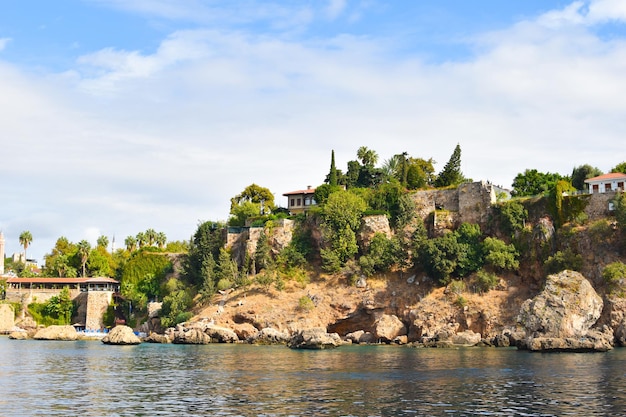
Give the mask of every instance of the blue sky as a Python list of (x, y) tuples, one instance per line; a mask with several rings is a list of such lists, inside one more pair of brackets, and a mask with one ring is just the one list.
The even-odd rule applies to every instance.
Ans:
[(229, 199), (253, 182), (270, 189), (284, 206), (284, 192), (321, 184), (328, 170), (331, 150), (335, 150), (338, 167), (344, 170), (361, 145), (377, 151), (380, 165), (393, 154), (405, 152), (414, 157), (434, 158), (440, 171), (458, 142), (462, 150), (462, 168), (466, 176), (510, 187), (516, 174), (528, 168), (568, 175), (575, 166), (588, 163), (606, 171), (625, 160), (626, 104), (626, 2), (619, 0), (552, 1), (401, 1), (355, 0), (264, 1), (250, 0), (66, 0), (60, 1), (9, 0), (0, 2), (0, 228), (7, 238), (7, 253), (19, 252), (18, 234), (28, 229), (34, 238), (29, 254), (41, 262), (59, 236), (94, 242), (99, 235), (115, 236), (119, 248), (125, 237), (150, 228), (165, 232), (170, 240), (188, 239), (202, 220), (227, 220)]

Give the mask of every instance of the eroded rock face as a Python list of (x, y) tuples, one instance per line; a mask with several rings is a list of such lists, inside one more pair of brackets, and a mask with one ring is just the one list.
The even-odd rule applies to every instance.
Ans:
[(602, 298), (598, 295), (589, 282), (582, 274), (574, 271), (563, 271), (547, 277), (544, 290), (535, 297), (524, 302), (517, 319), (526, 331), (526, 339), (517, 345), (521, 348), (536, 351), (605, 351), (611, 348), (614, 337), (612, 329), (607, 326), (600, 330), (591, 328), (596, 324), (602, 313), (603, 303)]
[(127, 326), (123, 325), (119, 325), (110, 330), (111, 331), (102, 339), (102, 343), (110, 345), (137, 345), (141, 343), (141, 341), (138, 336), (136, 336), (131, 328)]
[(526, 329), (528, 336), (563, 337), (573, 337), (584, 336), (598, 320), (602, 312), (603, 304), (602, 298), (598, 295), (589, 282), (580, 273), (573, 271), (563, 271), (557, 274), (548, 276), (544, 290), (534, 298), (526, 301), (522, 306), (517, 321)]
[(268, 327), (261, 330), (248, 340), (249, 343), (258, 344), (286, 344), (290, 341), (290, 336), (286, 333), (277, 330), (273, 328)]
[(384, 314), (380, 318), (376, 323), (374, 331), (375, 339), (379, 340), (386, 343), (393, 341), (396, 337), (406, 335), (407, 333), (407, 329), (405, 325), (397, 316)]
[(293, 349), (324, 349), (339, 347), (342, 343), (341, 339), (337, 333), (327, 333), (325, 328), (310, 328), (298, 332), (294, 334), (288, 343), (287, 346)]
[(53, 325), (45, 328), (41, 329), (35, 334), (33, 338), (37, 340), (53, 340), (74, 341), (78, 339), (78, 335), (74, 327), (67, 325), (63, 326), (59, 325)]

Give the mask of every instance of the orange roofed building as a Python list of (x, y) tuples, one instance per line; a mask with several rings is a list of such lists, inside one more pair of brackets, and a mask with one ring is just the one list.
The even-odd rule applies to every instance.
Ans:
[(588, 189), (590, 193), (602, 193), (614, 191), (624, 191), (624, 186), (626, 182), (626, 174), (622, 173), (610, 173), (587, 179), (584, 182), (588, 185)]
[(315, 188), (309, 186), (304, 190), (300, 190), (284, 193), (283, 196), (286, 196), (288, 200), (288, 205), (287, 207), (290, 213), (295, 214), (303, 213), (309, 209), (317, 204), (314, 197)]

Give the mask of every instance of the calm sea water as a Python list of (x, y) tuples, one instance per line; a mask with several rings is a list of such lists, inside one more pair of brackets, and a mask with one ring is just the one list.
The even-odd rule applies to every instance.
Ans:
[(66, 342), (16, 341), (0, 336), (0, 415), (5, 416), (409, 416), (567, 416), (626, 416), (626, 349), (590, 354), (539, 354), (506, 349), (473, 348), (452, 350), (380, 346), (347, 346), (327, 351), (294, 351), (281, 346), (219, 345), (190, 346), (145, 344), (127, 347), (103, 345), (99, 342)]

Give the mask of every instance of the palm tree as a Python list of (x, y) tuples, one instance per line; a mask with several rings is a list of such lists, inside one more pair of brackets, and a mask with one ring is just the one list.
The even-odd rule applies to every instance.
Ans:
[(87, 261), (89, 257), (89, 254), (91, 250), (91, 247), (88, 241), (84, 240), (81, 240), (77, 245), (78, 253), (80, 257), (82, 272), (82, 277), (86, 277), (86, 269), (85, 269)]
[(137, 239), (133, 236), (128, 236), (125, 240), (125, 244), (128, 251), (130, 252), (134, 251), (137, 245)]
[(159, 248), (163, 249), (165, 246), (167, 242), (166, 234), (163, 232), (159, 232), (156, 234), (156, 238), (155, 241)]
[(109, 240), (107, 236), (103, 235), (101, 235), (97, 240), (97, 245), (98, 247), (107, 248), (109, 244)]
[(139, 248), (140, 250), (146, 243), (146, 236), (144, 232), (139, 232), (136, 236), (136, 237), (137, 244)]
[(33, 239), (32, 234), (28, 231), (24, 231), (20, 234), (19, 239), (20, 245), (23, 246), (24, 250), (24, 260), (26, 261), (27, 257), (26, 256), (26, 251), (29, 246), (32, 243)]
[(149, 246), (153, 246), (156, 240), (157, 234), (155, 230), (150, 228), (145, 231), (145, 236), (146, 242), (148, 245)]

